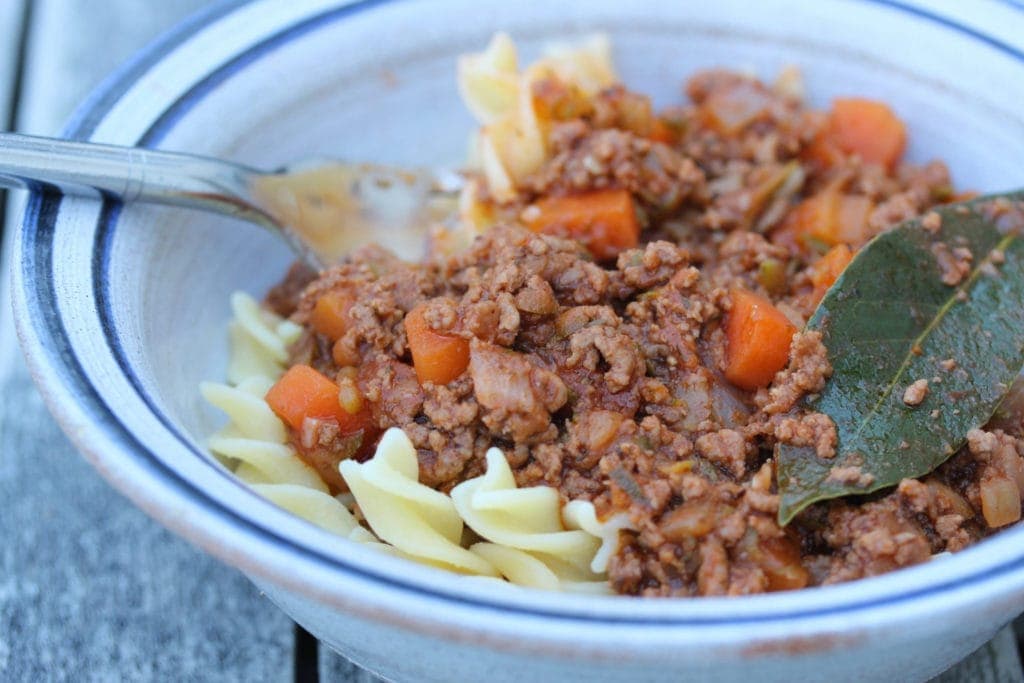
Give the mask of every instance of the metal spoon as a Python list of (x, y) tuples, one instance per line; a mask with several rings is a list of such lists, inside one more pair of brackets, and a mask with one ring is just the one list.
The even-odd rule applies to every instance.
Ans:
[(391, 168), (372, 164), (310, 163), (276, 172), (267, 172), (219, 159), (189, 154), (64, 140), (0, 132), (0, 186), (31, 189), (54, 188), (66, 194), (178, 206), (236, 217), (262, 225), (281, 235), (301, 258), (318, 270), (331, 265), (356, 246), (374, 241), (383, 243), (404, 258), (422, 258), (429, 225), (454, 209), (453, 198), (462, 185), (462, 177), (455, 173)]

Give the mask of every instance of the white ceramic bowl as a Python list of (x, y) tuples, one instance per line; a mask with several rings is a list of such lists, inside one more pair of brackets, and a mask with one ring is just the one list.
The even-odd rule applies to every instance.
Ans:
[[(224, 377), (229, 292), (241, 287), (259, 295), (282, 274), (291, 257), (282, 245), (254, 227), (193, 213), (34, 195), (19, 240), (14, 292), (19, 334), (34, 376), (62, 427), (110, 482), (161, 522), (247, 574), (283, 609), (324, 641), (362, 665), (396, 680), (744, 680), (924, 680), (969, 653), (1024, 608), (1024, 528), (1014, 528), (949, 559), (848, 585), (737, 599), (646, 600), (550, 594), (483, 584), (385, 556), (326, 534), (258, 498), (205, 455), (201, 444), (220, 419), (199, 400), (197, 383)], [(550, 3), (482, 3), (475, 0), (366, 0), (345, 5), (335, 0), (257, 0), (219, 5), (149, 48), (97, 92), (66, 130), (70, 137), (208, 153), (268, 167), (316, 155), (406, 163), (458, 163), (472, 123), (455, 94), (455, 55), (482, 47), (495, 29), (507, 29), (529, 54), (544, 40), (602, 29), (611, 34), (621, 73), (629, 84), (664, 104), (681, 100), (680, 83), (695, 68), (717, 65), (749, 67), (768, 77), (790, 62), (804, 66), (811, 100), (823, 106), (835, 94), (860, 94), (890, 101), (910, 126), (912, 159), (946, 158), (960, 187), (995, 190), (1024, 185), (1024, 52), (1009, 40), (1024, 45), (1024, 16), (1010, 4), (978, 1), (971, 28), (942, 13), (887, 0), (631, 3), (603, 0)]]

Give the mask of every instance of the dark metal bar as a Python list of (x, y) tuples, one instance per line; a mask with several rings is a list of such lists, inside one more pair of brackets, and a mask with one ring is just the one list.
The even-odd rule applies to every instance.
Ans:
[(319, 683), (319, 641), (299, 625), (294, 624), (294, 635), (293, 670), (295, 683)]

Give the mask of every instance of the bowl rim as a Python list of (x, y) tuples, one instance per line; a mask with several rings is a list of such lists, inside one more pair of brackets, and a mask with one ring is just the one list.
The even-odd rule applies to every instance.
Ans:
[[(350, 594), (339, 595), (336, 589), (316, 590), (309, 581), (289, 581), (261, 564), (266, 548), (276, 545), (285, 554), (300, 555), (305, 562), (322, 563), (320, 570), (335, 575), (361, 571), (255, 525), (194, 488), (175, 473), (166, 469), (124, 426), (89, 381), (71, 345), (56, 308), (46, 238), (52, 235), (64, 201), (60, 198), (35, 192), (30, 198), (21, 230), (17, 232), (15, 253), (20, 257), (12, 290), (19, 338), (31, 371), (51, 411), (78, 447), (111, 483), (163, 523), (229, 563), (313, 597), (349, 607), (367, 607)], [(732, 608), (745, 601), (772, 599), (763, 595), (740, 600), (719, 600), (721, 615), (685, 615), (692, 600), (669, 600), (673, 607), (655, 613), (637, 604), (639, 614), (633, 618), (592, 609), (560, 611), (549, 608), (525, 609), (500, 600), (468, 599), (457, 591), (434, 591), (413, 581), (403, 582), (364, 573), (362, 579), (425, 597), (474, 608), (603, 624), (704, 628), (783, 619), (820, 618), (905, 604), (934, 593), (1003, 583), (1024, 586), (1024, 552), (999, 566), (984, 567), (957, 580), (930, 584), (913, 591), (901, 590), (879, 598), (830, 607), (828, 597), (795, 601), (809, 603), (795, 610), (743, 615)], [(224, 0), (191, 16), (156, 40), (104, 81), (80, 107), (63, 132), (64, 137), (88, 139), (107, 113), (154, 65), (204, 27), (260, 0)], [(198, 96), (248, 62), (247, 53), (278, 40), (293, 38), (328, 18), (339, 20), (353, 13), (395, 3), (399, 0), (359, 0), (340, 4), (261, 40), (194, 85), (186, 96)], [(991, 46), (1024, 63), (1024, 50), (944, 16), (894, 0), (858, 0), (862, 3), (890, 7), (942, 25)], [(144, 146), (157, 144), (181, 113), (174, 105), (163, 112), (139, 142)], [(152, 477), (162, 496), (145, 499), (132, 485), (143, 472)], [(230, 528), (254, 544), (247, 551), (237, 539), (228, 548), (220, 534)], [(100, 215), (113, 227), (118, 216), (117, 204), (105, 203)], [(211, 531), (202, 516), (217, 516), (221, 525)], [(67, 398), (88, 399), (88, 407), (68, 405)], [(825, 596), (832, 587), (797, 592)], [(155, 411), (172, 433), (175, 427)], [(180, 515), (183, 510), (199, 511), (199, 515)], [(77, 382), (74, 391), (65, 384), (67, 379)]]

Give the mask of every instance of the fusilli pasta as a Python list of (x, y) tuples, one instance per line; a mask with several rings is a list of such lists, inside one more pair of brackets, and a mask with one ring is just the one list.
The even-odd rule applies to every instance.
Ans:
[(340, 470), (370, 528), (382, 539), (412, 557), (462, 572), (495, 576), (497, 571), (486, 560), (462, 547), (463, 521), (451, 499), (443, 494), (419, 483), (416, 451), (408, 437), (400, 429), (392, 428), (384, 433), (373, 458), (362, 464), (349, 459), (341, 463)]
[[(549, 78), (555, 78), (589, 96), (616, 83), (618, 79), (612, 66), (610, 44), (606, 36), (593, 36), (578, 43), (550, 45), (544, 57), (519, 73), (515, 46), (507, 35), (499, 32), (481, 53), (469, 54), (460, 59), (458, 69), (459, 90), (466, 105), (482, 125), (473, 146), (475, 161), (483, 171), (490, 194), (501, 203), (513, 199), (518, 185), (529, 175), (539, 169), (549, 155), (548, 132), (550, 121), (544, 120), (538, 111), (534, 97), (534, 84)], [(465, 206), (472, 203), (472, 194), (479, 189), (470, 183), (465, 190), (468, 198), (461, 203)], [(463, 209), (463, 216), (478, 217), (474, 213)]]
[(600, 545), (600, 540), (584, 530), (565, 530), (560, 512), (560, 500), (558, 492), (549, 486), (518, 489), (506, 459), (499, 449), (491, 448), (487, 453), (487, 470), (484, 475), (461, 483), (452, 490), (451, 498), (462, 519), (481, 537), (501, 546), (550, 555), (565, 561), (582, 570), (587, 570)]

